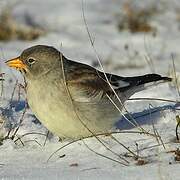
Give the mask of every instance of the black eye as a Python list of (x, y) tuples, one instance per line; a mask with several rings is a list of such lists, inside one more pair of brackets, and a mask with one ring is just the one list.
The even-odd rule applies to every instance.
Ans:
[(28, 64), (29, 64), (31, 65), (35, 63), (35, 59), (31, 58), (27, 59)]

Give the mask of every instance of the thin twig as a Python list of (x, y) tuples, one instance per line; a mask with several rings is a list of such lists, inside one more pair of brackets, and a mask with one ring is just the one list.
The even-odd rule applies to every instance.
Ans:
[[(21, 138), (19, 137), (18, 136), (16, 133), (16, 137), (18, 137), (19, 141), (21, 142), (22, 146), (26, 146), (25, 145)], [(14, 143), (16, 144), (15, 140)]]
[[(35, 132), (29, 132), (31, 133), (26, 133), (22, 135), (20, 136), (22, 137), (19, 137), (15, 140), (14, 141), (15, 144), (18, 140), (20, 140), (24, 137), (30, 135), (35, 135), (33, 134), (38, 135), (46, 136), (46, 134)], [(17, 136), (17, 135), (16, 134), (16, 136)]]
[(166, 149), (163, 141), (160, 135), (159, 134), (159, 133), (156, 128), (153, 120), (151, 116), (152, 115), (151, 111), (151, 107), (154, 107), (150, 104), (149, 103), (150, 117), (152, 120), (153, 132), (154, 130), (155, 137), (158, 143), (160, 144), (161, 141), (161, 145), (162, 144), (164, 149)]
[[(64, 66), (62, 56), (62, 54), (60, 54), (61, 66), (63, 74), (63, 80), (65, 88), (66, 91), (71, 103), (72, 107), (77, 118), (80, 122), (89, 132), (89, 133), (93, 135), (93, 137), (95, 137), (97, 141), (101, 144), (109, 151), (113, 154), (117, 156), (125, 161), (127, 161), (124, 158), (120, 157), (120, 155), (115, 152), (105, 145), (97, 136), (83, 121), (79, 115), (78, 110), (74, 104), (73, 99), (69, 90), (67, 83), (65, 74), (64, 70)], [(86, 119), (89, 121), (87, 118)]]
[[(112, 91), (118, 100), (120, 104), (125, 110), (126, 112), (130, 114), (127, 109), (122, 102), (120, 98), (113, 88), (107, 77), (106, 73), (105, 72), (99, 56), (94, 46), (94, 40), (93, 42), (92, 37), (90, 33), (88, 25), (86, 19), (84, 9), (84, 1), (82, 0), (82, 13), (85, 26), (86, 30), (88, 34), (89, 40), (95, 54), (96, 58), (97, 59), (99, 64), (106, 79), (106, 81), (110, 87)], [(117, 109), (120, 113), (128, 122), (132, 123), (132, 122), (128, 120), (130, 119), (127, 119), (119, 108)], [(138, 124), (138, 126), (134, 126), (140, 129), (142, 131), (146, 131)], [(138, 123), (136, 122), (132, 117), (132, 121), (136, 124)], [(114, 107), (118, 107), (117, 105)], [(114, 104), (116, 104), (115, 101)], [(98, 70), (97, 73), (98, 75)]]
[(32, 140), (23, 141), (25, 142), (23, 143), (34, 142), (40, 146), (42, 147), (42, 146), (37, 140), (34, 139)]
[(177, 141), (179, 141), (178, 128), (180, 125), (180, 118), (178, 114), (176, 117), (177, 123), (175, 133), (176, 131), (176, 137)]
[(50, 132), (49, 129), (46, 135), (45, 142), (44, 140), (43, 146), (45, 146)]
[(124, 163), (123, 163), (119, 161), (108, 156), (106, 156), (97, 152), (98, 151), (95, 151), (91, 148), (83, 141), (84, 145), (91, 151), (99, 156), (100, 156), (107, 159), (115, 162), (122, 165), (127, 166), (129, 165)]
[(151, 110), (152, 105), (150, 103), (149, 106), (149, 113), (150, 119), (152, 119), (152, 124), (153, 130), (157, 143), (160, 144), (159, 141), (157, 134), (156, 128), (155, 127), (154, 122), (152, 118)]
[[(131, 121), (124, 115), (123, 117), (132, 125), (134, 126), (132, 127), (138, 127), (138, 123), (136, 122), (134, 118), (133, 117), (133, 122)], [(122, 111), (120, 109), (112, 99), (107, 93), (106, 95), (114, 106), (115, 106), (118, 111)], [(131, 117), (132, 117), (130, 113), (127, 114)]]
[(127, 147), (122, 143), (119, 141), (111, 134), (111, 138), (120, 145), (122, 146), (136, 158), (140, 156), (137, 155)]
[(145, 35), (144, 36), (144, 44), (145, 50), (147, 55), (145, 55), (145, 59), (150, 67), (150, 70), (153, 72), (151, 73), (155, 73), (155, 69), (153, 61), (151, 57), (151, 54), (149, 52), (146, 40)]
[(175, 103), (180, 103), (180, 101), (174, 100), (165, 99), (159, 98), (148, 98), (144, 97), (146, 98), (131, 98), (127, 100), (130, 101), (140, 101), (138, 100), (143, 101), (141, 100), (145, 101), (143, 100), (154, 101), (161, 101)]
[(1, 85), (1, 99), (3, 97), (4, 85), (4, 80), (3, 75), (6, 73), (0, 73), (0, 77)]
[(15, 137), (24, 119), (25, 114), (27, 110), (27, 103), (26, 103), (23, 113), (20, 119), (19, 124), (18, 126), (14, 132), (14, 133), (11, 138), (13, 140)]
[(47, 160), (48, 163), (49, 161), (57, 152), (70, 145), (75, 143), (76, 142), (80, 141), (82, 139), (76, 139), (78, 140), (74, 140), (66, 144), (59, 148), (51, 154)]
[(171, 54), (173, 66), (173, 70), (174, 74), (175, 82), (176, 89), (179, 97), (180, 99), (180, 92), (177, 79), (176, 70), (174, 59), (174, 55), (172, 54)]
[[(154, 134), (149, 133), (145, 132), (133, 131), (123, 131), (119, 132), (115, 131), (116, 132), (106, 133), (100, 133), (95, 135), (98, 136), (109, 136), (113, 134), (125, 134), (123, 133), (132, 134), (130, 133), (135, 134), (144, 134), (152, 136), (154, 136)], [(68, 146), (72, 144), (81, 140), (82, 140), (94, 137), (94, 135), (90, 135), (90, 136), (84, 138), (80, 138), (76, 140), (70, 142), (59, 148), (54, 152), (51, 154), (47, 161), (48, 162), (54, 155), (55, 154), (59, 151)], [(40, 135), (44, 135), (46, 134), (42, 134)]]

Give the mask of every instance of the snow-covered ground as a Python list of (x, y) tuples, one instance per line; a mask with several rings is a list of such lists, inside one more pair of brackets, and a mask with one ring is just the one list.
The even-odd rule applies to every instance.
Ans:
[[(50, 136), (45, 143), (46, 137), (42, 134), (46, 134), (47, 130), (35, 119), (32, 112), (28, 109), (15, 139), (24, 134), (36, 132), (41, 134), (30, 134), (23, 137), (15, 142), (9, 139), (4, 140), (0, 148), (0, 179), (6, 180), (13, 179), (40, 179), (45, 180), (53, 179), (72, 180), (121, 179), (125, 180), (136, 179), (145, 179), (154, 180), (158, 179), (169, 180), (180, 179), (179, 165), (178, 156), (175, 152), (180, 145), (175, 141), (176, 115), (180, 114), (180, 108), (178, 103), (163, 102), (157, 101), (143, 101), (129, 101), (125, 104), (128, 110), (140, 125), (147, 131), (153, 133), (153, 123), (161, 138), (158, 143), (156, 138), (149, 135), (134, 133), (128, 133), (125, 131), (140, 131), (133, 127), (123, 118), (116, 125), (123, 133), (112, 135), (117, 139), (115, 140), (110, 137), (100, 137), (105, 144), (110, 150), (101, 145), (95, 138), (91, 138), (76, 142), (62, 149), (58, 152), (47, 162), (51, 154), (69, 142), (59, 142), (57, 137)], [(126, 76), (137, 75), (154, 72), (164, 75), (169, 75), (173, 76), (173, 68), (172, 53), (174, 58), (175, 67), (178, 74), (180, 71), (180, 53), (179, 49), (180, 37), (180, 3), (178, 0), (166, 1), (147, 0), (139, 1), (129, 1), (139, 8), (155, 6), (158, 12), (150, 19), (150, 24), (158, 29), (155, 37), (152, 33), (137, 33), (133, 34), (127, 31), (119, 31), (117, 27), (118, 21), (123, 14), (123, 5), (126, 0), (84, 0), (84, 11), (90, 32), (94, 41), (95, 47), (100, 57), (106, 71)], [(4, 77), (3, 94), (0, 100), (0, 107), (1, 117), (5, 122), (5, 129), (2, 127), (2, 134), (7, 131), (10, 124), (16, 127), (23, 114), (25, 105), (23, 93), (18, 96), (18, 86), (12, 99), (11, 100), (17, 78), (22, 83), (22, 77), (17, 71), (10, 69), (4, 63), (7, 59), (18, 56), (24, 49), (33, 45), (42, 44), (51, 45), (59, 49), (68, 57), (72, 59), (93, 65), (97, 65), (96, 55), (91, 47), (82, 14), (82, 0), (76, 0), (69, 1), (63, 0), (27, 0), (21, 1), (9, 0), (0, 2), (0, 10), (7, 4), (15, 2), (12, 14), (16, 21), (20, 24), (32, 24), (45, 29), (46, 34), (33, 41), (22, 41), (16, 40), (5, 42), (0, 41), (1, 54), (0, 55), (0, 72), (5, 73)], [(178, 101), (180, 98), (175, 88), (168, 84), (163, 84), (137, 94), (132, 97), (149, 97), (170, 99)], [(123, 144), (136, 154), (142, 157), (137, 160), (131, 157), (125, 157), (128, 151), (119, 144), (116, 140)], [(129, 162), (128, 167), (117, 162), (125, 163), (118, 155), (120, 155)], [(97, 154), (102, 154), (119, 162), (112, 161)], [(146, 57), (152, 60), (151, 65), (147, 62)]]

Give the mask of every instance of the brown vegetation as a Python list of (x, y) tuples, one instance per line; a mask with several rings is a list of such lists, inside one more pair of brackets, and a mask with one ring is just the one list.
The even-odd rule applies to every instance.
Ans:
[(45, 31), (39, 28), (29, 26), (21, 24), (18, 24), (12, 16), (11, 12), (11, 8), (5, 8), (0, 14), (0, 41), (7, 41), (15, 39), (24, 40), (32, 40), (37, 39), (37, 38), (45, 33)]
[(156, 30), (156, 28), (154, 27), (149, 23), (150, 19), (157, 11), (156, 7), (151, 7), (144, 9), (137, 9), (139, 8), (134, 7), (128, 2), (126, 2), (123, 7), (124, 13), (123, 17), (120, 20), (118, 24), (118, 29), (121, 31), (127, 29), (131, 31), (132, 33), (143, 32), (147, 33), (150, 32), (155, 32)]

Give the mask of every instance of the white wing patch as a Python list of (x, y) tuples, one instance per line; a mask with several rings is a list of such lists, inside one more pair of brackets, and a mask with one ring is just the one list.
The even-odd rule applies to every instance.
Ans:
[(116, 83), (118, 85), (112, 85), (113, 89), (117, 89), (126, 87), (130, 86), (130, 83), (125, 81), (120, 80), (116, 81)]

